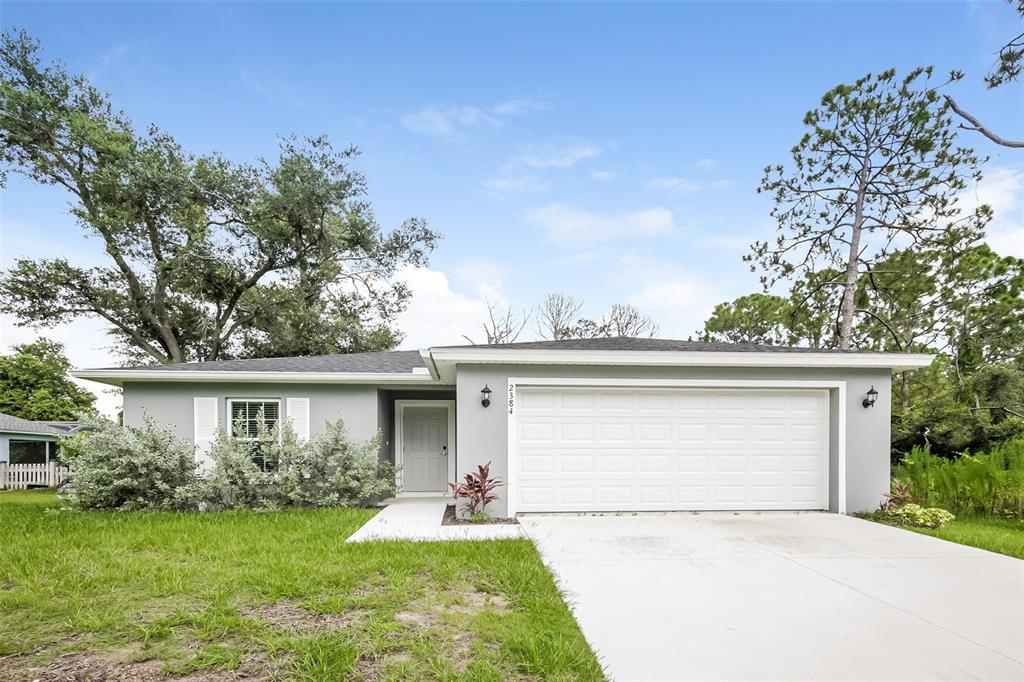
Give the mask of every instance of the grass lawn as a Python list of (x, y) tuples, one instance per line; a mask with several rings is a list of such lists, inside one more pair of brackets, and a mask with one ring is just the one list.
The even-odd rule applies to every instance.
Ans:
[(0, 491), (0, 679), (155, 680), (171, 675), (195, 681), (236, 678), (319, 680), (601, 680), (601, 670), (532, 544), (525, 540), (432, 543), (384, 542), (346, 545), (343, 540), (375, 513), (371, 510), (352, 509), (194, 514), (152, 513), (74, 513), (46, 511), (56, 503), (52, 493)]
[(1024, 559), (1024, 521), (988, 518), (967, 518), (953, 520), (941, 529), (910, 528), (915, 531), (954, 542)]

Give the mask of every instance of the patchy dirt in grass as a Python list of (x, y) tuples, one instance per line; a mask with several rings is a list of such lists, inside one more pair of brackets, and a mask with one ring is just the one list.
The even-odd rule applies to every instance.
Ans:
[(184, 675), (175, 675), (164, 671), (164, 663), (155, 660), (136, 662), (121, 660), (112, 654), (100, 654), (92, 652), (69, 652), (62, 655), (45, 665), (20, 669), (9, 666), (14, 661), (0, 661), (0, 681), (77, 682), (162, 682), (172, 680), (176, 682), (228, 682), (234, 680), (244, 680), (261, 681), (274, 679), (274, 671), (267, 663), (254, 658), (242, 664), (238, 669), (231, 671), (218, 670), (198, 671)]
[(492, 517), (480, 520), (461, 519), (457, 518), (454, 505), (447, 506), (442, 519), (442, 525), (518, 525), (518, 521), (514, 518), (508, 517)]
[(449, 610), (465, 613), (475, 613), (489, 608), (500, 613), (508, 610), (508, 601), (500, 595), (491, 594), (472, 588), (471, 589), (451, 591), (445, 593), (453, 603), (445, 607)]
[(401, 623), (418, 628), (429, 628), (437, 626), (439, 622), (436, 616), (428, 611), (400, 611), (395, 614), (395, 619)]
[(257, 618), (271, 627), (295, 631), (307, 630), (318, 631), (327, 631), (350, 628), (360, 622), (365, 615), (358, 611), (341, 614), (312, 612), (288, 600), (283, 600), (270, 604), (266, 604), (255, 608), (244, 610), (241, 615)]

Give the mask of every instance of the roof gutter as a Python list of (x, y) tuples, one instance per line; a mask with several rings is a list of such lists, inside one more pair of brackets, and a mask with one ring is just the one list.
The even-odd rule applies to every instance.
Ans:
[(116, 386), (123, 386), (125, 382), (201, 382), (274, 383), (355, 384), (428, 384), (437, 382), (433, 374), (401, 373), (391, 373), (297, 372), (267, 371), (220, 371), (156, 370), (82, 369), (69, 372), (73, 377)]
[(912, 369), (929, 366), (934, 358), (934, 354), (898, 353), (759, 352), (715, 351), (619, 351), (477, 348), (431, 348), (430, 355), (433, 363), (438, 364), (542, 364), (656, 366), (744, 367), (839, 368)]
[(440, 373), (433, 357), (430, 349), (424, 349), (419, 351), (420, 356), (432, 377), (436, 380), (440, 380)]
[(42, 438), (52, 438), (59, 439), (66, 436), (73, 435), (73, 434), (67, 432), (57, 433), (50, 433), (31, 431), (26, 431), (14, 429), (6, 429), (0, 428), (0, 433), (7, 434), (12, 434), (22, 436), (32, 436)]

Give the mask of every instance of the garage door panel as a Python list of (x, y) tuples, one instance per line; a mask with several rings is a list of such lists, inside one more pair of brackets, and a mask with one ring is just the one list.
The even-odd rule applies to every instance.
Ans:
[(513, 453), (518, 511), (599, 511), (717, 509), (819, 509), (827, 507), (828, 396), (825, 390), (790, 390), (646, 388), (556, 388), (520, 387), (517, 392)]
[(633, 468), (633, 459), (631, 454), (603, 454), (599, 455), (600, 461), (600, 471), (605, 472), (616, 473), (631, 472)]
[(595, 463), (596, 455), (590, 454), (564, 453), (557, 458), (559, 465), (559, 470), (564, 473), (577, 474), (589, 474), (595, 472)]

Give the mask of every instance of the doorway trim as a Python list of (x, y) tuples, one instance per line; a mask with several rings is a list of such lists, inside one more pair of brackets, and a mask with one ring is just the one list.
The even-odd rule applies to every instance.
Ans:
[(446, 493), (448, 489), (447, 482), (455, 482), (457, 468), (456, 463), (457, 454), (455, 432), (455, 400), (442, 400), (422, 399), (420, 400), (395, 400), (394, 441), (395, 445), (394, 456), (395, 466), (399, 469), (396, 473), (396, 482), (400, 495), (413, 495), (433, 494), (434, 490), (423, 492), (419, 491), (407, 493), (404, 491), (403, 468), (403, 454), (404, 411), (406, 407), (445, 407), (447, 412), (447, 428), (448, 470), (447, 475), (448, 479), (444, 488), (435, 493)]

